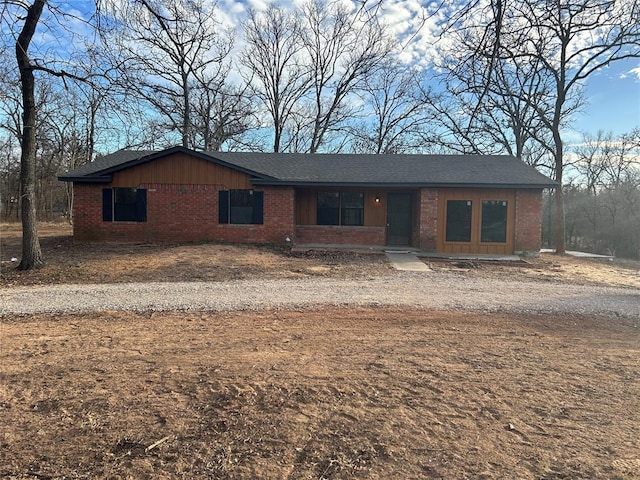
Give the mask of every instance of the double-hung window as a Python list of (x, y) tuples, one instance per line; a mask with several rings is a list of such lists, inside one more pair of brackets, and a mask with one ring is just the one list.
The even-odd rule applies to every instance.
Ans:
[(362, 226), (364, 223), (364, 194), (360, 192), (318, 192), (317, 197), (317, 225), (324, 225)]
[(147, 190), (139, 188), (128, 188), (116, 187), (102, 190), (103, 209), (103, 221), (108, 222), (147, 222)]
[(245, 189), (243, 190), (225, 190), (219, 192), (219, 223), (224, 224), (263, 224), (263, 192), (259, 191)]

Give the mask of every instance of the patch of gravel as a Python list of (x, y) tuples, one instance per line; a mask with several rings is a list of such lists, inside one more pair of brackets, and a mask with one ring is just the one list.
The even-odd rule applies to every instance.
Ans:
[(387, 276), (348, 280), (324, 278), (269, 280), (246, 280), (223, 282), (142, 283), (63, 285), (6, 288), (0, 290), (0, 316), (25, 315), (43, 313), (75, 313), (112, 310), (145, 311), (215, 311), (305, 308), (325, 306), (396, 306), (484, 312), (513, 312), (543, 314), (565, 313), (640, 318), (640, 290), (632, 289), (554, 283), (507, 281), (496, 279), (478, 279), (434, 272), (395, 272)]

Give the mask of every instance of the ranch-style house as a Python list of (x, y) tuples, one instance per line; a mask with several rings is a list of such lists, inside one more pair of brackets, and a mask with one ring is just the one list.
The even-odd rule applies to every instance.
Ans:
[(542, 190), (557, 185), (533, 168), (511, 156), (483, 155), (394, 155), (200, 152), (181, 147), (159, 151), (139, 151), (121, 150), (61, 175), (58, 179), (74, 183), (73, 223), (75, 240), (82, 241), (165, 242), (220, 241), (239, 243), (284, 243), (287, 237), (296, 244), (368, 246), (400, 246), (441, 253), (529, 254), (539, 252), (541, 240)]

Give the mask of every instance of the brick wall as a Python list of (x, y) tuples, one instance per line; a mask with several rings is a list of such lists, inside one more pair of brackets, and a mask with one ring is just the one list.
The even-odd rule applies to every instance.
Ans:
[(417, 206), (419, 214), (419, 224), (416, 229), (418, 237), (414, 243), (419, 249), (427, 251), (436, 251), (437, 227), (438, 197), (438, 189), (434, 188), (421, 188), (417, 195)]
[(538, 189), (528, 189), (516, 191), (515, 238), (515, 253), (536, 254), (540, 251), (541, 245), (542, 198), (542, 190)]
[(383, 246), (386, 245), (386, 227), (378, 227), (340, 226), (312, 225), (297, 225), (295, 232), (295, 240), (297, 244), (329, 244)]
[(74, 230), (74, 239), (82, 241), (96, 241), (104, 239), (104, 235), (102, 217), (102, 189), (110, 186), (106, 184), (79, 184), (75, 183), (74, 188), (73, 218)]
[(139, 188), (147, 188), (147, 221), (139, 223), (133, 222), (102, 222), (102, 189), (110, 186), (105, 184), (76, 184), (74, 188), (75, 192), (74, 211), (74, 238), (80, 241), (164, 242), (213, 241), (226, 241), (236, 243), (283, 243), (286, 236), (294, 234), (294, 202), (293, 187), (268, 187), (260, 188), (264, 193), (264, 210), (263, 225), (235, 225), (218, 223), (218, 186), (203, 185), (143, 184)]
[[(264, 193), (264, 225), (231, 225), (218, 223), (218, 186), (208, 185), (186, 185), (144, 184), (139, 187), (147, 189), (147, 222), (102, 222), (102, 188), (109, 188), (109, 184), (74, 184), (74, 238), (80, 241), (167, 242), (208, 241), (226, 241), (234, 243), (283, 243), (286, 236), (292, 236), (297, 244), (315, 243), (382, 246), (386, 245), (386, 227), (352, 227), (305, 225), (294, 225), (294, 191), (292, 187), (259, 187)], [(539, 253), (541, 242), (542, 191), (528, 190), (517, 190), (516, 199), (515, 252), (520, 253)], [(413, 246), (422, 250), (435, 251), (437, 233), (438, 189), (424, 188), (415, 193), (414, 206)]]

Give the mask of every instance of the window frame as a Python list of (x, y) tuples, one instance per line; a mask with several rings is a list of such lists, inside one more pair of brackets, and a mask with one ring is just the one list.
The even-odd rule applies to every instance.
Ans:
[[(500, 243), (502, 244), (507, 243), (508, 219), (508, 213), (509, 209), (508, 200), (499, 200), (491, 199), (493, 200), (484, 199), (481, 204), (480, 213), (481, 213), (480, 220), (480, 243)], [(485, 205), (492, 206), (499, 206), (502, 211), (503, 218), (500, 219), (501, 230), (500, 233), (500, 240), (492, 239), (484, 239), (488, 237), (488, 231), (489, 227), (485, 228), (485, 220), (492, 220), (492, 216), (487, 211), (487, 215), (485, 215)], [(495, 219), (496, 215), (493, 215), (493, 219)]]
[[(341, 192), (340, 197), (340, 222), (342, 226), (364, 226), (364, 192)], [(358, 196), (359, 202), (355, 202), (351, 204), (345, 201), (345, 196)], [(356, 219), (358, 223), (352, 223), (352, 218)], [(354, 206), (355, 203), (360, 203), (356, 206)], [(354, 212), (356, 216), (353, 216)]]
[[(252, 189), (230, 189), (228, 190), (220, 190), (218, 198), (219, 224), (238, 225), (258, 225), (264, 223), (264, 192)], [(251, 207), (243, 206), (233, 205), (233, 200), (238, 200), (239, 192), (251, 198)], [(241, 208), (251, 208), (250, 212), (244, 212), (244, 218), (242, 218), (242, 212), (237, 209)]]
[[(103, 221), (115, 223), (143, 223), (147, 221), (147, 189), (135, 187), (111, 187), (102, 190), (102, 199)], [(126, 191), (130, 194), (133, 194), (133, 200), (126, 202), (118, 201), (118, 197)], [(126, 205), (129, 206), (123, 210), (122, 207)]]
[[(471, 243), (473, 236), (473, 199), (446, 199), (445, 230), (445, 241), (448, 242)], [(454, 219), (449, 216), (455, 213), (461, 212), (453, 210), (450, 207), (453, 203), (466, 203), (466, 214), (463, 216), (458, 214), (458, 219)], [(458, 230), (454, 231), (454, 228), (461, 227), (464, 220), (466, 224), (463, 231)], [(466, 235), (463, 240), (460, 233), (465, 233)]]
[[(316, 225), (321, 226), (364, 226), (364, 212), (365, 196), (364, 192), (358, 191), (323, 191), (316, 191)], [(337, 204), (332, 206), (321, 206), (320, 200), (321, 196), (333, 196), (337, 200)], [(345, 196), (359, 196), (359, 205), (355, 206), (345, 201)], [(351, 220), (355, 211), (360, 212), (355, 215), (357, 223)], [(329, 222), (324, 220), (324, 219), (333, 217), (335, 221)], [(323, 212), (322, 216), (320, 213), (321, 209)]]
[[(341, 199), (340, 192), (328, 191), (318, 191), (316, 195), (316, 225), (327, 226), (340, 226), (340, 211)], [(325, 197), (322, 202), (322, 207), (321, 204), (321, 196)], [(332, 199), (332, 202), (327, 201)]]

